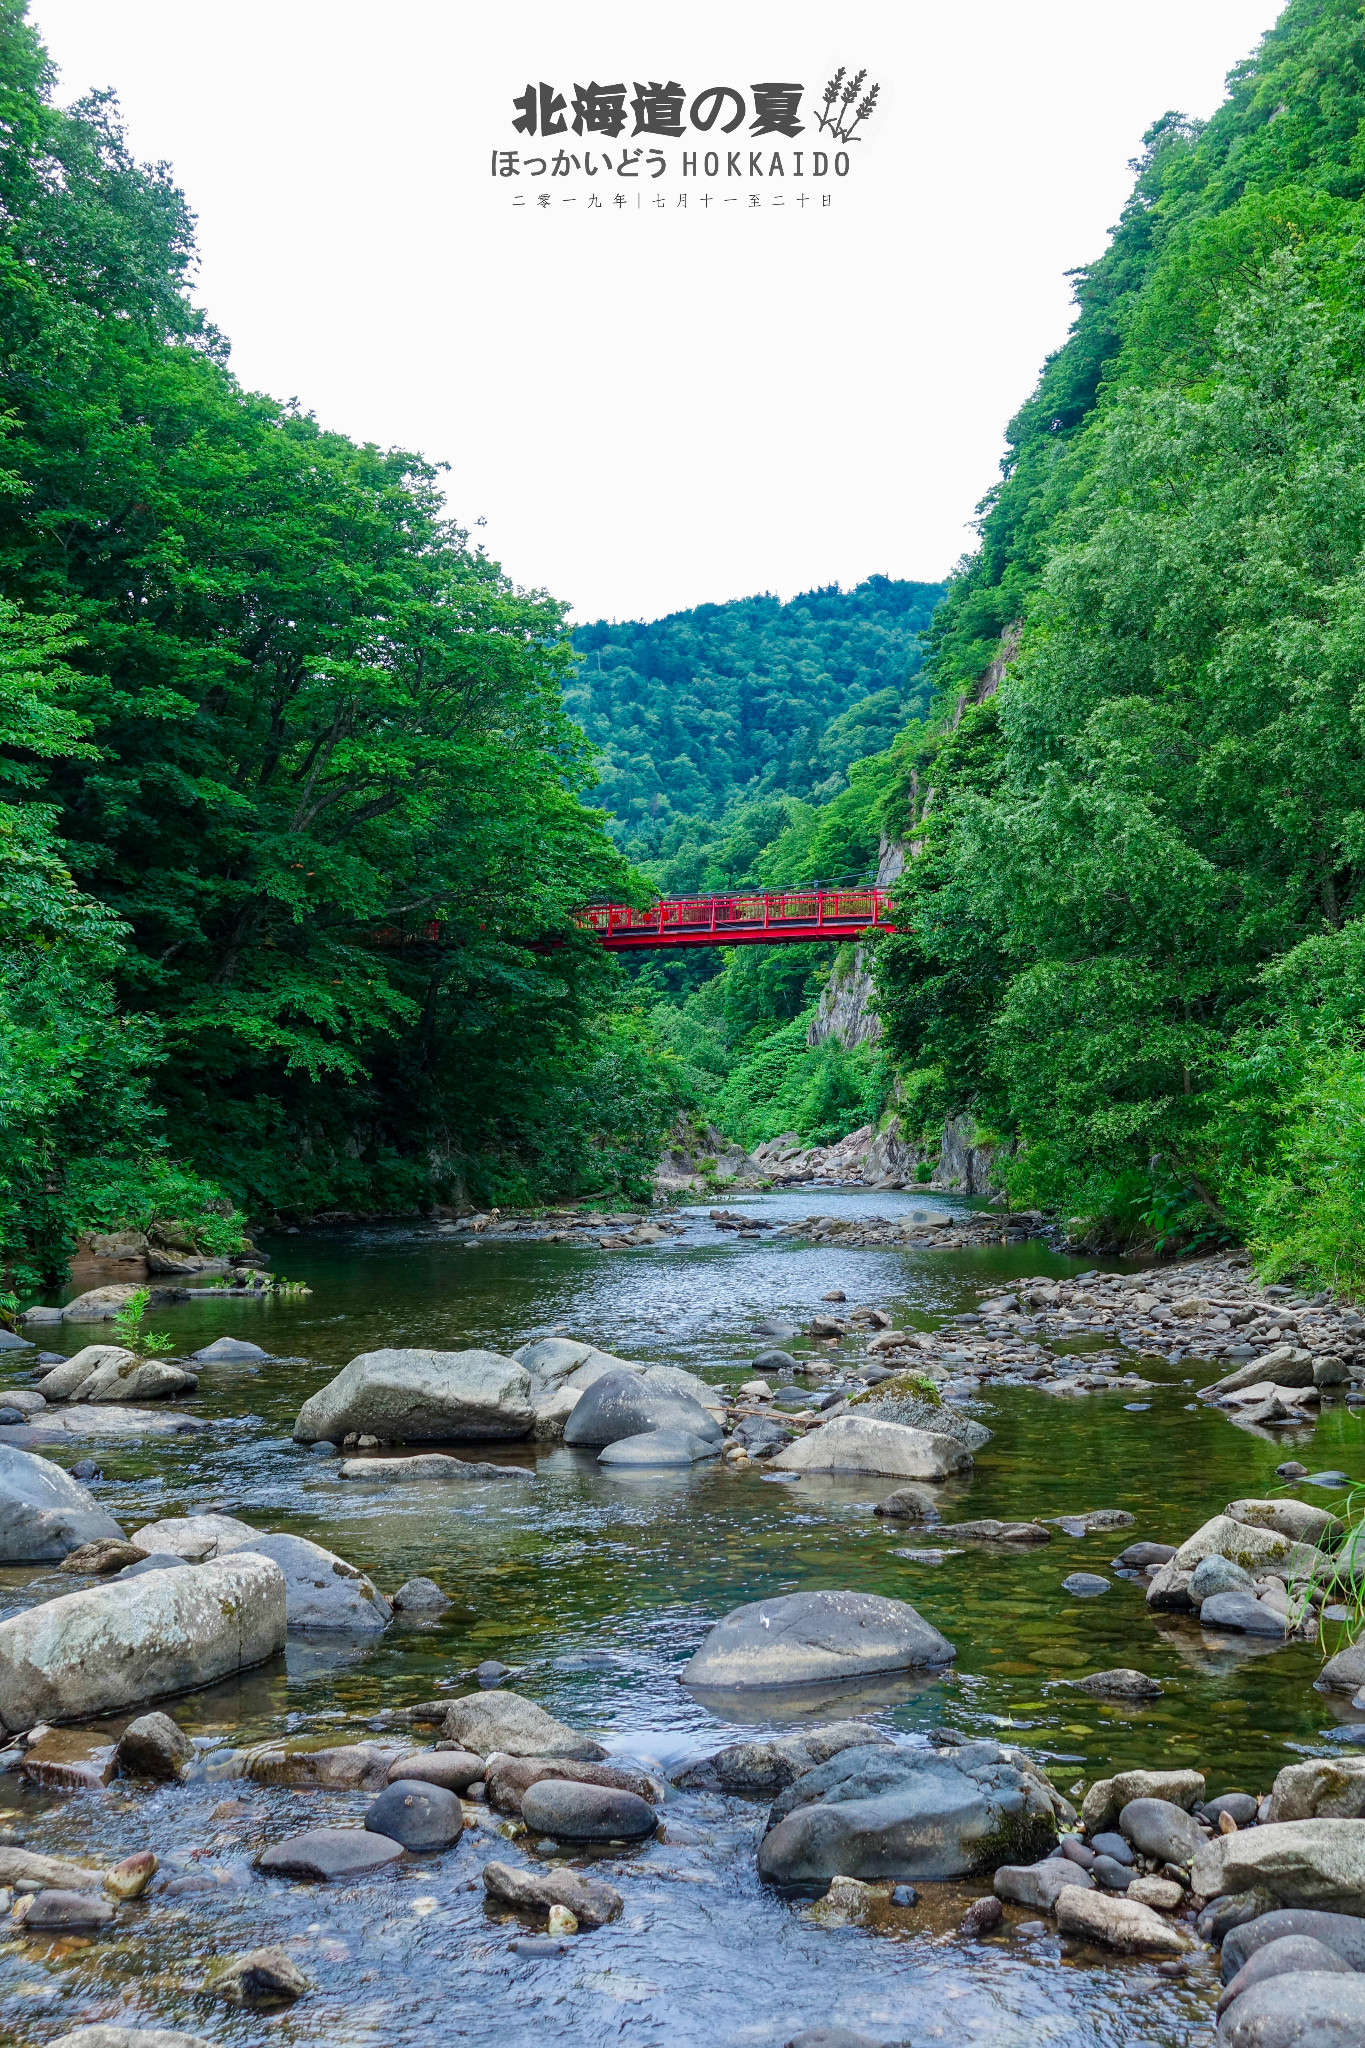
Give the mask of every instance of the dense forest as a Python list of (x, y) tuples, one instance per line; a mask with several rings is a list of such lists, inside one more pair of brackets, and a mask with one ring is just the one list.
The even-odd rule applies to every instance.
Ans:
[(12, 1277), (25, 1285), (59, 1270), (76, 1229), (161, 1221), (202, 1246), (232, 1239), (241, 1207), (266, 1215), (644, 1184), (673, 1111), (669, 1070), (611, 964), (575, 936), (543, 958), (516, 941), (565, 928), (574, 902), (633, 886), (589, 793), (590, 752), (561, 699), (573, 662), (560, 604), (518, 590), (444, 518), (433, 468), (417, 456), (356, 445), (301, 412), (240, 388), (224, 342), (190, 300), (193, 221), (167, 170), (132, 162), (107, 96), (59, 111), (45, 54), (18, 0), (0, 0), (0, 1197), (0, 1239)]
[(575, 628), (572, 642), (583, 658), (565, 703), (598, 753), (601, 799), (613, 815), (613, 835), (633, 857), (655, 859), (676, 854), (693, 835), (693, 820), (718, 820), (738, 800), (782, 794), (819, 804), (843, 789), (850, 763), (887, 748), (909, 718), (920, 716), (928, 700), (921, 673), (922, 638), (944, 587), (872, 576), (849, 592), (834, 586), (804, 593), (785, 603), (768, 595), (709, 605), (649, 622), (596, 622)]
[(1013, 1141), (1013, 1193), (1086, 1217), (1093, 1231), (1186, 1242), (1208, 1232), (1246, 1234), (1272, 1266), (1365, 1285), (1365, 928), (1360, 921), (1365, 840), (1365, 20), (1355, 0), (1293, 0), (1205, 126), (1168, 113), (1150, 129), (1132, 196), (1104, 254), (1079, 276), (1075, 328), (1011, 426), (1003, 479), (982, 508), (981, 547), (935, 616), (927, 675), (935, 693), (933, 722), (899, 741), (887, 822), (919, 849), (903, 886), (902, 935), (879, 950), (880, 1000), (907, 1114), (928, 1132), (947, 1110), (971, 1110), (984, 1133)]

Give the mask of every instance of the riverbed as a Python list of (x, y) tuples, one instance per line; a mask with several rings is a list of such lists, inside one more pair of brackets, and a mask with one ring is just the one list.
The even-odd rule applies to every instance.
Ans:
[[(431, 1698), (487, 1657), (517, 1668), (511, 1684), (621, 1753), (671, 1767), (734, 1740), (734, 1728), (680, 1686), (677, 1672), (717, 1618), (746, 1600), (801, 1589), (843, 1586), (905, 1598), (958, 1646), (950, 1677), (877, 1688), (820, 1716), (862, 1712), (904, 1736), (941, 1726), (1020, 1743), (1039, 1755), (1062, 1790), (1127, 1765), (1207, 1767), (1210, 1790), (1267, 1790), (1276, 1772), (1354, 1715), (1312, 1690), (1322, 1653), (1312, 1645), (1215, 1644), (1189, 1621), (1148, 1611), (1142, 1585), (1114, 1576), (1109, 1561), (1130, 1540), (1178, 1541), (1232, 1498), (1275, 1490), (1274, 1466), (1311, 1440), (1311, 1463), (1365, 1479), (1364, 1424), (1346, 1407), (1328, 1409), (1315, 1430), (1255, 1436), (1193, 1398), (1214, 1369), (1144, 1359), (1150, 1390), (1055, 1400), (1023, 1386), (987, 1390), (971, 1410), (993, 1433), (968, 1478), (944, 1489), (944, 1519), (1022, 1519), (1122, 1508), (1135, 1525), (1004, 1556), (970, 1546), (935, 1563), (910, 1555), (934, 1538), (871, 1514), (888, 1481), (781, 1480), (759, 1467), (612, 1476), (587, 1453), (512, 1445), (474, 1453), (535, 1468), (537, 1486), (355, 1488), (290, 1438), (301, 1401), (359, 1352), (386, 1346), (511, 1350), (530, 1334), (562, 1329), (617, 1354), (735, 1383), (747, 1376), (761, 1318), (805, 1324), (831, 1289), (918, 1329), (973, 1308), (983, 1286), (1094, 1266), (1034, 1243), (977, 1250), (836, 1250), (720, 1232), (699, 1208), (681, 1237), (628, 1251), (481, 1237), (420, 1224), (305, 1232), (266, 1241), (277, 1271), (309, 1284), (308, 1297), (182, 1304), (152, 1319), (185, 1354), (223, 1333), (250, 1338), (283, 1363), (207, 1367), (187, 1411), (211, 1425), (201, 1434), (57, 1447), (59, 1463), (95, 1453), (105, 1475), (94, 1491), (124, 1527), (212, 1508), (326, 1543), (390, 1592), (413, 1573), (432, 1576), (455, 1604), (436, 1622), (396, 1622), (370, 1647), (294, 1638), (278, 1663), (172, 1705), (206, 1756), (286, 1731), (363, 1733), (391, 1710)], [(342, 1886), (283, 1885), (252, 1870), (262, 1842), (364, 1812), (365, 1795), (281, 1792), (230, 1782), (66, 1795), (32, 1790), (0, 1775), (0, 1823), (52, 1853), (158, 1851), (165, 1875), (206, 1874), (214, 1883), (123, 1909), (114, 1933), (49, 1942), (0, 1934), (0, 2044), (40, 2044), (87, 2019), (183, 2027), (225, 2043), (531, 2043), (550, 2025), (566, 2048), (613, 2042), (777, 2048), (799, 2027), (838, 2021), (879, 2041), (1175, 2047), (1209, 2040), (1214, 1974), (1063, 1951), (1054, 1931), (1020, 1932), (1021, 1912), (985, 1942), (952, 1931), (983, 1883), (921, 1888), (921, 1904), (862, 1928), (831, 1929), (759, 1887), (752, 1863), (763, 1807), (715, 1797), (671, 1795), (663, 1841), (605, 1870), (626, 1898), (623, 1919), (547, 1958), (524, 1957), (485, 1906), (478, 1868), (506, 1848), (493, 1815), (446, 1856)], [(315, 1988), (276, 2016), (227, 2011), (196, 1990), (208, 1959), (282, 1939)], [(753, 1196), (731, 1206), (765, 1221), (942, 1210), (942, 1198), (821, 1187)], [(1161, 1680), (1163, 1695), (1137, 1706), (1099, 1705), (1066, 1688), (1067, 1678), (1125, 1664)], [(49, 1567), (0, 1570), (4, 1612), (70, 1588)], [(1074, 1599), (1061, 1585), (1077, 1569), (1109, 1579), (1102, 1596)], [(785, 1717), (774, 1702), (732, 1709), (745, 1725), (771, 1729)], [(100, 1332), (66, 1325), (51, 1348), (71, 1352)], [(211, 1818), (226, 1797), (243, 1798), (243, 1816)]]

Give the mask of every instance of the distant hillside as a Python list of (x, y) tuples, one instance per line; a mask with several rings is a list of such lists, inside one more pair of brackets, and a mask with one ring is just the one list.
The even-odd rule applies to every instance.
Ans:
[(785, 604), (769, 595), (707, 605), (652, 621), (596, 622), (574, 629), (573, 641), (584, 662), (565, 696), (566, 707), (600, 751), (601, 801), (615, 814), (614, 835), (637, 858), (648, 859), (662, 850), (668, 827), (683, 818), (717, 819), (737, 798), (787, 794), (820, 804), (844, 789), (851, 763), (887, 748), (903, 724), (925, 710), (920, 641), (945, 586), (873, 576), (848, 592), (833, 586), (801, 594)]

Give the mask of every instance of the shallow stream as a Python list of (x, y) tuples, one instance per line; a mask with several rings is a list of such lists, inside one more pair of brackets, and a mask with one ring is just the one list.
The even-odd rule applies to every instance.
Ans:
[[(681, 1238), (625, 1252), (501, 1239), (471, 1244), (427, 1224), (305, 1233), (268, 1243), (277, 1267), (314, 1290), (302, 1299), (187, 1303), (153, 1319), (185, 1354), (222, 1333), (248, 1337), (290, 1363), (205, 1368), (189, 1411), (213, 1425), (203, 1434), (59, 1446), (60, 1463), (96, 1452), (105, 1475), (95, 1492), (124, 1526), (214, 1508), (326, 1543), (391, 1591), (416, 1572), (433, 1576), (457, 1605), (435, 1623), (397, 1620), (371, 1647), (296, 1638), (276, 1664), (173, 1704), (186, 1732), (227, 1747), (293, 1730), (363, 1735), (372, 1716), (430, 1698), (485, 1657), (520, 1668), (514, 1686), (619, 1751), (671, 1765), (735, 1738), (676, 1676), (715, 1619), (748, 1600), (790, 1590), (848, 1586), (908, 1599), (958, 1646), (951, 1676), (833, 1701), (820, 1719), (867, 1711), (892, 1730), (994, 1733), (1037, 1751), (1062, 1789), (1122, 1766), (1198, 1764), (1210, 1788), (1259, 1790), (1351, 1713), (1311, 1689), (1322, 1658), (1315, 1647), (1218, 1643), (1191, 1621), (1148, 1613), (1140, 1586), (1109, 1573), (1110, 1557), (1140, 1537), (1177, 1542), (1233, 1497), (1268, 1492), (1288, 1455), (1365, 1480), (1365, 1427), (1356, 1411), (1329, 1408), (1316, 1428), (1257, 1437), (1192, 1398), (1214, 1369), (1145, 1361), (1152, 1389), (1130, 1408), (1122, 1392), (1058, 1400), (1023, 1387), (989, 1388), (973, 1409), (994, 1433), (967, 1480), (944, 1489), (944, 1519), (1048, 1517), (1106, 1506), (1134, 1514), (1134, 1527), (1001, 1556), (974, 1546), (934, 1564), (903, 1555), (935, 1537), (871, 1515), (890, 1482), (780, 1481), (762, 1468), (609, 1475), (588, 1453), (481, 1446), (473, 1455), (536, 1466), (537, 1486), (361, 1488), (290, 1439), (300, 1402), (357, 1353), (384, 1346), (510, 1350), (531, 1332), (561, 1327), (612, 1352), (737, 1382), (761, 1345), (749, 1332), (763, 1316), (805, 1322), (831, 1288), (917, 1328), (975, 1307), (980, 1286), (1091, 1266), (1035, 1244), (979, 1251), (839, 1250), (721, 1235), (698, 1209)], [(924, 1886), (919, 1907), (885, 1913), (873, 1929), (828, 1929), (758, 1886), (753, 1857), (763, 1807), (715, 1798), (672, 1795), (664, 1811), (674, 1837), (603, 1870), (626, 1896), (623, 1919), (547, 1958), (524, 1957), (486, 1906), (477, 1872), (492, 1853), (518, 1861), (491, 1817), (444, 1857), (328, 1887), (260, 1878), (251, 1863), (263, 1842), (364, 1813), (366, 1795), (273, 1791), (237, 1782), (64, 1795), (0, 1775), (0, 1819), (33, 1849), (114, 1856), (153, 1846), (166, 1875), (201, 1874), (213, 1886), (124, 1907), (109, 1934), (48, 1941), (0, 1932), (0, 2045), (36, 2048), (86, 2020), (182, 2027), (224, 2044), (469, 2042), (658, 2043), (674, 2048), (779, 2048), (799, 2026), (840, 2022), (880, 2041), (1170, 2048), (1211, 2039), (1212, 1974), (1163, 1975), (1147, 1963), (1062, 1951), (1054, 1931), (1020, 1932), (1021, 1912), (986, 1942), (953, 1933), (965, 1904), (989, 1885)], [(282, 1939), (315, 1986), (297, 2005), (268, 2017), (215, 2005), (195, 1989), (208, 1960)], [(773, 1220), (944, 1206), (907, 1195), (801, 1188), (744, 1200), (743, 1212)], [(1061, 1681), (1122, 1664), (1159, 1678), (1163, 1696), (1137, 1707), (1092, 1704)], [(0, 1610), (70, 1589), (50, 1569), (0, 1568)], [(1079, 1569), (1110, 1578), (1099, 1598), (1073, 1599), (1060, 1582)], [(100, 1332), (65, 1326), (53, 1347), (71, 1352)], [(733, 1712), (771, 1729), (773, 1703)], [(235, 1795), (248, 1812), (215, 1821), (213, 1807)]]

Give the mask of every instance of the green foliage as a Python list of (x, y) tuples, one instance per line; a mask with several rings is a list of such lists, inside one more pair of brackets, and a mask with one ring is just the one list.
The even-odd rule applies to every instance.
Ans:
[(887, 1095), (889, 1077), (883, 1055), (864, 1045), (850, 1050), (831, 1037), (807, 1047), (808, 1018), (804, 1014), (762, 1036), (751, 1049), (741, 1053), (707, 1111), (720, 1126), (750, 1147), (791, 1130), (810, 1143), (827, 1144), (878, 1118)]
[[(0, 820), (7, 971), (0, 999), (0, 1111), (7, 1131), (0, 1240), (26, 1278), (57, 1271), (71, 1228), (171, 1211), (211, 1242), (218, 1188), (260, 1212), (413, 1207), (482, 1187), (551, 1191), (574, 1180), (586, 1154), (603, 1186), (636, 1187), (659, 1120), (616, 968), (571, 932), (568, 911), (583, 898), (638, 886), (582, 796), (592, 782), (588, 747), (561, 701), (574, 664), (559, 603), (515, 586), (443, 516), (436, 469), (416, 455), (358, 445), (235, 382), (224, 343), (187, 301), (192, 220), (167, 171), (134, 163), (107, 95), (57, 110), (46, 58), (17, 0), (0, 0), (0, 594), (0, 779), (16, 796)], [(561, 950), (538, 956), (522, 940), (564, 933)]]
[(144, 1331), (142, 1324), (150, 1299), (150, 1289), (142, 1288), (130, 1295), (113, 1318), (112, 1335), (115, 1344), (141, 1357), (150, 1357), (167, 1353), (174, 1348), (172, 1340), (165, 1336)]
[(817, 801), (840, 791), (854, 762), (887, 747), (906, 718), (924, 707), (919, 642), (943, 587), (873, 576), (849, 592), (832, 585), (783, 602), (769, 595), (704, 606), (650, 622), (597, 622), (573, 629), (574, 650), (582, 659), (565, 701), (601, 754), (602, 797), (615, 816), (614, 836), (637, 859), (671, 860), (692, 840), (691, 820), (720, 820), (738, 796), (784, 796)]
[(1008, 1170), (1012, 1195), (1087, 1218), (1092, 1229), (1169, 1244), (1246, 1233), (1268, 1266), (1358, 1289), (1359, 1081), (1365, 1046), (1357, 931), (1365, 841), (1365, 446), (1364, 191), (1355, 138), (1365, 112), (1365, 24), (1347, 0), (1294, 0), (1205, 128), (1168, 116), (1150, 132), (1134, 195), (1104, 256), (1080, 276), (1076, 328), (1012, 426), (1003, 482), (984, 507), (981, 551), (957, 575), (934, 623), (930, 669), (939, 718), (895, 747), (885, 817), (914, 847), (892, 940), (877, 949), (881, 1007), (898, 1064), (941, 1075), (949, 1100), (1021, 1142)]

